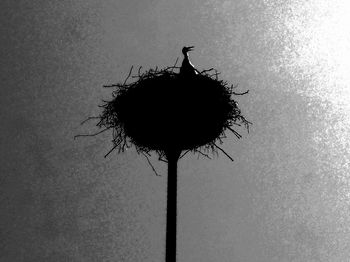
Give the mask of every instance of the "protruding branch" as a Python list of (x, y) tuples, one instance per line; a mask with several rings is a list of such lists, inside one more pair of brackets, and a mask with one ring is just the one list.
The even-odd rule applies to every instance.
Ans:
[(239, 93), (232, 91), (232, 94), (237, 95), (244, 95), (249, 93), (249, 90), (246, 91), (241, 93)]
[(177, 58), (174, 65), (173, 64), (173, 68), (176, 68), (177, 63), (179, 59), (179, 57), (177, 57)]
[(163, 162), (167, 163), (169, 162), (161, 157), (163, 156), (159, 156), (158, 160)]
[(116, 144), (112, 147), (112, 149), (103, 157), (106, 158), (113, 150), (114, 152), (115, 147), (116, 148), (121, 144), (122, 140), (121, 140)]
[(120, 85), (118, 84), (113, 84), (109, 85), (104, 85), (102, 86), (106, 88), (115, 87), (120, 87)]
[(123, 84), (124, 85), (125, 85), (131, 74), (133, 69), (133, 66), (131, 66), (129, 73)]
[(194, 150), (194, 152), (196, 152), (205, 157), (209, 159), (211, 159), (209, 155), (204, 153), (199, 150)]
[(215, 72), (214, 76), (215, 74), (215, 79), (218, 80), (218, 75), (220, 74), (215, 68)]
[(93, 134), (85, 134), (75, 135), (74, 138), (75, 139), (79, 137), (92, 137), (102, 133), (110, 129), (111, 128), (107, 128), (103, 130)]
[(234, 161), (234, 159), (230, 156), (220, 147), (214, 143), (211, 144), (213, 145), (223, 153), (232, 161)]
[(100, 119), (100, 116), (97, 117), (95, 116), (91, 117), (89, 117), (80, 123), (80, 125), (82, 125), (89, 121), (93, 119)]
[(238, 139), (242, 138), (242, 135), (241, 135), (236, 131), (233, 129), (229, 127), (227, 127)]
[(203, 70), (200, 72), (201, 74), (212, 71), (215, 69), (213, 68), (209, 68), (211, 69)]
[(142, 66), (140, 66), (138, 70), (138, 76), (140, 77), (141, 76), (141, 72)]
[(189, 151), (190, 153), (190, 150), (185, 151), (182, 155), (180, 155), (179, 159), (183, 158)]
[(140, 151), (145, 157), (148, 163), (149, 164), (156, 175), (157, 176), (162, 176), (158, 174), (155, 169), (145, 152), (141, 151)]

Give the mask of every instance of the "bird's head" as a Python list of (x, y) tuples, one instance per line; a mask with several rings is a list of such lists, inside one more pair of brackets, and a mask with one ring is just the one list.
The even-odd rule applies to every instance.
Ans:
[(185, 56), (187, 53), (187, 52), (192, 51), (194, 47), (195, 46), (184, 46), (182, 50), (182, 52)]

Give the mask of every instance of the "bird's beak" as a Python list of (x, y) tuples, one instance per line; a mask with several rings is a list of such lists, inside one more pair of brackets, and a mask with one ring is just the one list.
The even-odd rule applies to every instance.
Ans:
[(188, 49), (188, 51), (192, 51), (194, 47), (195, 46), (189, 46)]

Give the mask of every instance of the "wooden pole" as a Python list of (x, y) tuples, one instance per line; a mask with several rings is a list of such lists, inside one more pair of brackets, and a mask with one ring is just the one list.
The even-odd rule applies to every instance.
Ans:
[(167, 195), (166, 232), (166, 251), (165, 262), (176, 262), (176, 248), (177, 226), (177, 165), (181, 151), (175, 150), (170, 150), (167, 152), (168, 168)]

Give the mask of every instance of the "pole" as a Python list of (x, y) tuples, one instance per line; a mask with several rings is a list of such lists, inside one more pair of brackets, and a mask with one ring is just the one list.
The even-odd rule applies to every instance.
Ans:
[(165, 262), (176, 262), (176, 247), (177, 225), (177, 165), (178, 161), (181, 151), (174, 150), (170, 150), (167, 152), (168, 168), (167, 195), (166, 232), (166, 256)]

